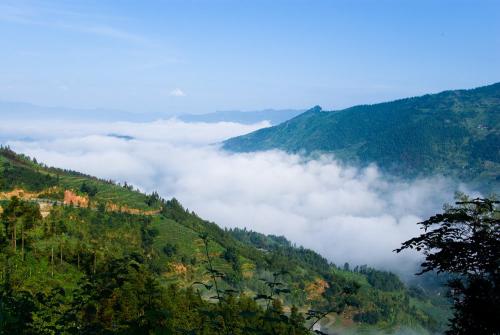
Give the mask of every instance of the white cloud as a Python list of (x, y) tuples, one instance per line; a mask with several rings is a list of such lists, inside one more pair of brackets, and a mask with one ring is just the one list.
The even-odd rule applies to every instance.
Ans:
[[(105, 24), (97, 23), (103, 19), (98, 15), (94, 14), (84, 14), (77, 11), (59, 9), (49, 6), (33, 5), (21, 5), (16, 2), (11, 3), (0, 4), (0, 21), (29, 25), (42, 26), (74, 31), (127, 42), (146, 45), (154, 45), (154, 43), (143, 35), (135, 34), (119, 28)], [(107, 17), (107, 22), (115, 18)]]
[(183, 97), (187, 95), (180, 89), (178, 88), (173, 89), (175, 90), (170, 91), (169, 95), (171, 96), (178, 97)]
[[(276, 151), (246, 154), (231, 154), (220, 150), (217, 146), (208, 144), (269, 125), (263, 124), (248, 126), (231, 123), (205, 124), (189, 124), (174, 120), (146, 123), (57, 124), (50, 121), (42, 124), (2, 123), (0, 129), (5, 138), (21, 138), (29, 136), (32, 141), (12, 140), (8, 142), (14, 149), (30, 155), (51, 165), (78, 170), (105, 178), (129, 182), (148, 192), (157, 190), (165, 197), (177, 197), (183, 204), (203, 217), (226, 227), (246, 227), (263, 233), (284, 235), (296, 243), (314, 249), (336, 263), (368, 264), (404, 272), (413, 269), (418, 257), (414, 254), (395, 254), (391, 252), (403, 241), (419, 233), (416, 222), (440, 210), (443, 203), (452, 200), (455, 185), (442, 178), (423, 179), (411, 183), (386, 179), (374, 166), (363, 169), (342, 166), (332, 157), (326, 156), (314, 161), (305, 161), (299, 156)], [(106, 136), (111, 133), (133, 136), (134, 140), (127, 140)]]

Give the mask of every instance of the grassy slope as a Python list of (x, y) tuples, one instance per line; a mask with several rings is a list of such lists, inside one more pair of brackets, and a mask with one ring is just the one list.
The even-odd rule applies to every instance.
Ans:
[[(153, 242), (154, 251), (153, 256), (160, 278), (165, 284), (176, 283), (184, 287), (191, 285), (195, 281), (206, 281), (203, 247), (199, 234), (204, 232), (209, 234), (211, 242), (209, 251), (215, 260), (215, 267), (226, 274), (234, 274), (231, 265), (219, 256), (226, 248), (235, 248), (241, 267), (242, 277), (233, 285), (250, 294), (262, 292), (265, 288), (260, 278), (269, 277), (271, 273), (285, 267), (290, 271), (285, 280), (292, 293), (284, 299), (290, 303), (301, 305), (306, 309), (308, 306), (329, 303), (324, 296), (309, 302), (305, 289), (317, 280), (345, 280), (358, 283), (361, 288), (356, 297), (359, 305), (337, 321), (339, 327), (347, 323), (350, 329), (379, 327), (394, 328), (401, 324), (422, 330), (422, 324), (430, 318), (439, 318), (439, 322), (443, 321), (442, 315), (446, 314), (446, 308), (440, 308), (430, 302), (429, 298), (411, 300), (417, 311), (412, 311), (410, 305), (404, 301), (409, 299), (406, 289), (388, 292), (377, 289), (369, 284), (364, 275), (338, 269), (329, 265), (317, 254), (307, 250), (310, 261), (303, 257), (305, 251), (290, 246), (289, 242), (281, 238), (276, 239), (257, 234), (268, 250), (257, 248), (255, 244), (247, 241), (249, 237), (243, 233), (237, 234), (225, 231), (214, 224), (203, 220), (194, 214), (174, 206), (167, 210), (165, 215), (152, 215), (152, 226), (157, 229), (158, 233)], [(10, 168), (30, 170), (41, 179), (47, 175), (57, 178), (57, 187), (64, 189), (78, 189), (83, 181), (94, 184), (99, 188), (94, 201), (111, 201), (118, 204), (125, 204), (133, 208), (147, 209), (160, 208), (160, 203), (148, 208), (145, 202), (147, 196), (138, 192), (91, 177), (75, 173), (41, 166), (25, 158), (2, 151), (0, 155), (0, 178), (4, 175), (5, 163), (9, 162)], [(98, 233), (106, 244), (102, 249), (101, 257), (119, 256), (128, 251), (140, 248), (140, 229), (134, 224), (135, 216), (116, 213), (115, 216), (120, 224), (111, 224)], [(57, 283), (70, 289), (79, 280), (80, 273), (75, 266), (65, 262), (57, 269), (54, 277), (47, 275), (50, 271), (47, 259), (41, 261), (28, 258), (33, 264), (24, 269), (36, 268), (39, 275), (33, 276), (29, 275), (30, 280), (25, 282), (25, 288), (35, 290), (41, 287), (48, 288)], [(350, 319), (355, 313), (377, 308), (381, 302), (389, 304), (394, 309), (388, 317), (373, 326), (362, 325), (352, 326)], [(92, 220), (77, 218), (92, 215), (90, 210), (59, 207), (60, 215), (68, 221), (70, 229), (67, 236), (71, 236), (71, 229), (87, 229), (83, 234), (96, 234), (90, 230)], [(14, 187), (30, 188), (30, 179), (33, 175), (23, 173)], [(40, 251), (47, 250), (56, 241), (35, 239)], [(172, 256), (167, 256), (162, 250), (167, 244), (176, 246), (177, 252)], [(78, 239), (69, 238), (67, 244), (78, 243)], [(415, 317), (418, 313), (423, 315), (419, 318)]]
[[(93, 199), (96, 202), (111, 202), (115, 204), (143, 210), (158, 210), (160, 206), (149, 206), (146, 204), (147, 196), (139, 191), (128, 188), (100, 179), (87, 175), (55, 168), (48, 168), (35, 163), (28, 159), (23, 158), (23, 156), (12, 155), (4, 151), (0, 155), (0, 172), (4, 171), (6, 162), (17, 171), (32, 171), (35, 173), (40, 173), (44, 176), (49, 176), (57, 179), (57, 185), (61, 191), (66, 190), (71, 190), (78, 193), (81, 186), (84, 181), (98, 186), (98, 192)], [(16, 186), (31, 191), (39, 191), (37, 187), (33, 187), (32, 181), (28, 182), (24, 182), (21, 178)], [(56, 198), (62, 199), (62, 194), (60, 191)]]
[(260, 130), (249, 134), (227, 140), (223, 145), (228, 150), (245, 152), (274, 149), (282, 149), (289, 152), (329, 152), (348, 162), (366, 164), (374, 162), (387, 171), (407, 177), (412, 177), (437, 173), (483, 184), (490, 182), (498, 185), (500, 178), (500, 83), (471, 90), (446, 91), (441, 93), (377, 104), (357, 106), (340, 111), (326, 112), (316, 107), (295, 118), (277, 126)]

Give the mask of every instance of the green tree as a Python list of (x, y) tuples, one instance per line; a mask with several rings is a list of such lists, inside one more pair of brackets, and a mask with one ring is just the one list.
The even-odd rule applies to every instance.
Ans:
[(1, 217), (6, 231), (6, 235), (11, 237), (10, 238), (13, 250), (17, 252), (17, 245), (20, 233), (21, 243), (21, 255), (24, 260), (26, 230), (33, 228), (36, 222), (41, 219), (41, 216), (39, 208), (37, 204), (21, 200), (17, 197), (13, 197), (6, 207)]
[(13, 288), (10, 281), (10, 274), (8, 273), (5, 277), (4, 281), (0, 285), (0, 335), (14, 334), (16, 333), (20, 334), (29, 333), (30, 327), (32, 320), (32, 314), (36, 309), (32, 296), (28, 291), (16, 292)]
[(448, 284), (451, 289), (451, 295), (454, 305), (454, 314), (447, 334), (500, 334), (500, 321), (498, 317), (498, 309), (500, 302), (500, 225), (498, 202), (491, 199), (479, 199), (470, 200), (462, 195), (461, 201), (456, 202), (456, 206), (448, 206), (444, 213), (435, 215), (424, 221), (419, 223), (425, 232), (419, 236), (404, 242), (397, 252), (407, 249), (422, 251), (425, 257), (420, 274), (430, 271), (445, 272), (455, 276)]
[(98, 190), (97, 186), (93, 184), (88, 183), (85, 181), (81, 184), (80, 190), (82, 193), (86, 193), (89, 197), (93, 197), (97, 194)]

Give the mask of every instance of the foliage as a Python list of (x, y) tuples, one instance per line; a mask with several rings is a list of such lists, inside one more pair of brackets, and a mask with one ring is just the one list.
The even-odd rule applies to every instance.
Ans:
[(81, 192), (86, 194), (90, 197), (94, 197), (97, 194), (98, 190), (97, 186), (93, 184), (87, 183), (89, 182), (84, 181), (81, 186), (80, 189)]
[(0, 191), (4, 191), (11, 190), (15, 188), (21, 188), (30, 191), (40, 191), (55, 186), (58, 182), (57, 178), (46, 174), (44, 174), (32, 169), (24, 167), (17, 167), (9, 162), (2, 163), (0, 160), (0, 170), (2, 171), (2, 175), (0, 179)]
[(244, 152), (275, 149), (281, 149), (289, 152), (330, 153), (347, 162), (364, 165), (375, 163), (383, 170), (408, 178), (423, 175), (444, 175), (475, 183), (487, 191), (493, 191), (498, 188), (500, 165), (500, 116), (497, 109), (500, 104), (500, 82), (492, 85), (469, 90), (456, 90), (372, 105), (361, 105), (338, 111), (326, 112), (317, 107), (277, 126), (263, 129), (225, 141), (224, 146), (227, 150)]
[(422, 273), (435, 270), (455, 275), (449, 283), (454, 304), (454, 314), (448, 334), (495, 334), (500, 332), (500, 325), (497, 314), (500, 298), (500, 216), (497, 207), (498, 202), (490, 199), (479, 199), (470, 200), (463, 196), (462, 201), (458, 201), (454, 207), (449, 206), (444, 213), (436, 215), (420, 223), (425, 232), (419, 236), (404, 242), (398, 252), (407, 249), (413, 249), (424, 252), (425, 260), (422, 264)]
[[(69, 189), (80, 191), (90, 195), (94, 187), (98, 190), (93, 196), (93, 206), (78, 208), (54, 202), (42, 218), (37, 201), (17, 198), (1, 202), (2, 212), (0, 223), (0, 331), (11, 334), (13, 328), (27, 334), (138, 334), (307, 334), (313, 323), (333, 313), (340, 319), (351, 320), (354, 314), (372, 311), (377, 304), (380, 316), (375, 327), (383, 325), (393, 327), (401, 325), (429, 328), (436, 314), (433, 310), (427, 311), (427, 305), (440, 310), (433, 302), (413, 298), (421, 307), (410, 301), (409, 292), (404, 286), (390, 291), (380, 290), (386, 280), (394, 284), (391, 275), (384, 275), (370, 284), (367, 274), (341, 270), (313, 251), (294, 245), (281, 236), (268, 236), (245, 230), (225, 230), (187, 210), (175, 199), (166, 201), (154, 193), (148, 196), (126, 187), (80, 174), (47, 167), (25, 156), (17, 155), (6, 149), (0, 155), (0, 162), (9, 164), (15, 169), (29, 169), (54, 178), (59, 192)], [(151, 213), (135, 214), (110, 209), (106, 202), (126, 205), (133, 209), (159, 209)], [(49, 194), (52, 188), (45, 188), (41, 194)], [(5, 175), (0, 168), (0, 180)], [(36, 183), (30, 179), (25, 179), (27, 183)]]
[(268, 263), (283, 261), (285, 263), (289, 263), (295, 260), (306, 266), (319, 272), (329, 272), (331, 266), (326, 259), (312, 250), (301, 247), (293, 246), (284, 236), (266, 235), (244, 229), (235, 228), (228, 231), (230, 234), (240, 241), (250, 244), (266, 252), (272, 253), (272, 256), (267, 258)]
[(397, 291), (403, 289), (404, 285), (398, 277), (393, 273), (385, 271), (382, 271), (367, 267), (366, 265), (358, 267), (355, 267), (354, 271), (365, 275), (368, 281), (374, 288), (379, 289), (385, 291)]
[(177, 253), (177, 249), (176, 245), (175, 245), (168, 243), (162, 248), (163, 253), (168, 257), (171, 257)]

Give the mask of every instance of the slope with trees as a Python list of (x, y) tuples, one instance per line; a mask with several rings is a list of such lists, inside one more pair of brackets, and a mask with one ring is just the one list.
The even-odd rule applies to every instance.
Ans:
[(225, 141), (222, 146), (229, 151), (244, 152), (277, 149), (295, 153), (332, 153), (338, 158), (348, 163), (364, 166), (374, 162), (384, 171), (408, 178), (438, 174), (452, 177), (467, 182), (475, 183), (490, 191), (499, 185), (500, 177), (500, 82), (492, 85), (469, 90), (457, 90), (371, 105), (362, 105), (338, 111), (326, 112), (317, 106), (298, 116), (277, 126), (263, 129)]
[(420, 223), (424, 233), (403, 243), (401, 248), (395, 251), (400, 252), (406, 249), (413, 249), (423, 252), (425, 257), (420, 274), (432, 271), (448, 273), (451, 277), (448, 283), (453, 301), (453, 307), (454, 315), (450, 322), (450, 327), (447, 334), (500, 334), (500, 321), (497, 316), (500, 304), (500, 212), (498, 208), (499, 202), (491, 199), (469, 199), (464, 195), (454, 206), (449, 206), (444, 213), (436, 215)]
[[(225, 230), (187, 210), (175, 199), (166, 201), (155, 193), (148, 195), (142, 194), (129, 185), (122, 185), (73, 172), (47, 167), (3, 147), (0, 151), (0, 179), (3, 193), (21, 188), (41, 197), (54, 197), (49, 213), (42, 217), (38, 198), (14, 197), (0, 201), (0, 333), (57, 334), (309, 334), (312, 324), (329, 319), (331, 329), (346, 327), (352, 331), (376, 328), (390, 332), (405, 327), (427, 334), (443, 329), (447, 307), (435, 303), (435, 296), (424, 294), (417, 296), (392, 275), (372, 269), (342, 270), (311, 250), (295, 247), (283, 237), (269, 236), (243, 230)], [(86, 206), (65, 205), (58, 200), (61, 191), (68, 189), (90, 199)], [(128, 212), (108, 203), (128, 206)]]

